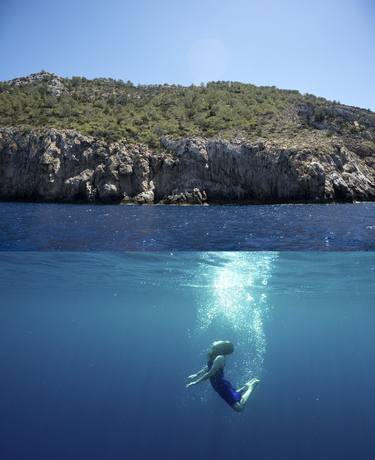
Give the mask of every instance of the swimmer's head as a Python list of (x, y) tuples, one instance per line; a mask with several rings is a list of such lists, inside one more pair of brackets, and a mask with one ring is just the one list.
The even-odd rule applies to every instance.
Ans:
[(220, 355), (228, 355), (234, 352), (234, 348), (233, 344), (229, 341), (216, 341), (211, 344), (211, 345), (208, 350), (208, 356), (210, 357), (214, 357)]

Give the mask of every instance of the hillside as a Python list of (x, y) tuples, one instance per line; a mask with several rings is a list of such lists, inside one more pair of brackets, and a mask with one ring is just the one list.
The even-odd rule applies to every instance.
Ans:
[(203, 86), (150, 85), (146, 86), (108, 79), (89, 80), (78, 77), (67, 79), (46, 72), (42, 72), (0, 84), (0, 126), (46, 127), (62, 129), (73, 129), (85, 134), (108, 140), (126, 140), (145, 144), (153, 148), (160, 148), (160, 137), (167, 135), (179, 138), (193, 136), (230, 138), (239, 137), (252, 141), (259, 138), (274, 139), (281, 137), (291, 138), (306, 131), (322, 131), (326, 137), (336, 134), (360, 141), (367, 141), (369, 146), (375, 141), (375, 112), (346, 106), (310, 95), (301, 95), (298, 91), (280, 90), (273, 87), (261, 87), (235, 82), (213, 82)]
[(45, 72), (0, 83), (0, 198), (59, 201), (135, 202), (139, 203), (270, 202), (375, 200), (375, 113), (368, 110), (347, 106), (310, 95), (303, 95), (299, 92), (232, 82), (215, 82), (200, 86), (154, 85), (145, 86), (109, 79), (62, 78)]

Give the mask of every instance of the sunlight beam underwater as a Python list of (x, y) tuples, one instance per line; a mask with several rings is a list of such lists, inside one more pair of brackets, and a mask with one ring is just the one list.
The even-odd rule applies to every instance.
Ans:
[(219, 264), (212, 264), (202, 263), (202, 268), (206, 271), (205, 276), (209, 276), (209, 286), (208, 291), (198, 311), (198, 326), (200, 330), (216, 334), (212, 339), (232, 339), (235, 345), (234, 366), (237, 378), (248, 378), (261, 375), (266, 351), (266, 338), (264, 330), (264, 320), (269, 308), (267, 293), (268, 282), (273, 270), (274, 264), (277, 258), (277, 253), (245, 253), (234, 252), (217, 255), (211, 253), (204, 256), (205, 262), (213, 257), (221, 259)]

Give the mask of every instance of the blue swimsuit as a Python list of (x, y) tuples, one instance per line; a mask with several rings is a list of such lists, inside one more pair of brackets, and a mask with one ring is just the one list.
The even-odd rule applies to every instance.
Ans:
[[(237, 392), (232, 386), (230, 382), (224, 378), (224, 371), (222, 367), (210, 378), (210, 382), (215, 391), (233, 408), (233, 405), (241, 400), (241, 393)], [(210, 359), (207, 364), (209, 370), (213, 364), (213, 359)]]

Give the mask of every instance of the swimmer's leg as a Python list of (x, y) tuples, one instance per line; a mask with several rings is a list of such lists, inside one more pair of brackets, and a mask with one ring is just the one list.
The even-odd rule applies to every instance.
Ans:
[(237, 389), (236, 391), (242, 394), (243, 393), (248, 389), (248, 384), (246, 384), (242, 387)]
[(253, 381), (258, 380), (259, 383), (259, 380), (254, 378), (250, 380), (245, 384), (245, 385), (237, 389), (236, 391), (242, 394), (243, 393), (247, 390), (248, 390), (249, 386), (253, 384)]
[(260, 381), (260, 380), (256, 378), (252, 378), (244, 387), (242, 387), (236, 391), (242, 393), (242, 396), (240, 401), (233, 405), (233, 409), (239, 412), (243, 411), (248, 400), (250, 396), (254, 389)]

